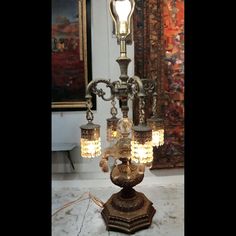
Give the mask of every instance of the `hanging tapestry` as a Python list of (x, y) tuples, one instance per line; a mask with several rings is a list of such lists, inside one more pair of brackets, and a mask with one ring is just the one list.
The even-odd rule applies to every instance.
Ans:
[[(142, 78), (156, 80), (157, 84), (158, 102), (158, 107), (157, 112), (165, 121), (165, 144), (157, 149), (154, 147), (154, 155), (153, 168), (171, 168), (184, 166), (184, 0), (136, 0), (136, 8), (134, 14), (134, 35), (135, 57), (135, 74)], [(153, 113), (148, 105), (146, 110), (147, 118)], [(138, 112), (135, 103), (134, 104), (134, 113)], [(134, 124), (138, 121), (134, 119)]]

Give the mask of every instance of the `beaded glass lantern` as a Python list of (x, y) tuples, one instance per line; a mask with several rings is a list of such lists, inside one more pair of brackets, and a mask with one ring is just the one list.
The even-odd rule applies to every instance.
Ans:
[(133, 128), (132, 138), (131, 145), (131, 154), (132, 160), (136, 162), (136, 163), (143, 164), (150, 163), (153, 161), (153, 157), (152, 138), (152, 131), (149, 127), (141, 125), (138, 125)]
[(152, 145), (158, 147), (164, 144), (164, 123), (163, 119), (155, 117), (151, 117), (150, 119), (147, 119), (147, 124), (152, 130)]
[(81, 146), (81, 156), (85, 158), (91, 158), (96, 157), (101, 155), (101, 149), (100, 130), (100, 125), (94, 124), (91, 122), (89, 122), (85, 125), (83, 125), (79, 128), (81, 128), (81, 138), (80, 142)]

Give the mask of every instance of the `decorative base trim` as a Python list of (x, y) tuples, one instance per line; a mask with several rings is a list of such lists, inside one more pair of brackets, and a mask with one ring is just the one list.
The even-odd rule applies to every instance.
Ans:
[[(156, 211), (154, 207), (152, 205), (153, 203), (149, 200), (146, 197), (143, 193), (137, 192), (136, 192), (138, 200), (139, 199), (143, 199), (143, 204), (139, 209), (128, 211), (119, 210), (113, 206), (113, 205), (118, 193), (112, 195), (108, 201), (104, 204), (104, 208), (101, 213), (104, 219), (107, 229), (107, 230), (118, 231), (128, 233), (133, 233), (137, 231), (142, 229), (147, 228), (151, 225), (152, 221), (152, 219)], [(124, 207), (127, 203), (127, 199), (123, 199), (124, 203), (123, 205)]]

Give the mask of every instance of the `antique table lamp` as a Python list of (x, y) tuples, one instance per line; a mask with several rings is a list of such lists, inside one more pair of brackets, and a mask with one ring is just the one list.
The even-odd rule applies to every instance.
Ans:
[[(151, 201), (142, 193), (134, 190), (133, 187), (141, 182), (144, 176), (145, 165), (150, 166), (153, 159), (153, 146), (158, 146), (163, 144), (164, 127), (154, 111), (153, 116), (148, 121), (149, 127), (145, 122), (145, 113), (144, 109), (146, 92), (145, 87), (141, 79), (137, 76), (130, 77), (127, 75), (128, 65), (132, 59), (127, 58), (126, 45), (126, 39), (130, 32), (131, 18), (135, 5), (135, 0), (110, 0), (109, 9), (114, 22), (116, 35), (120, 43), (120, 55), (117, 61), (119, 65), (121, 73), (119, 80), (113, 82), (105, 79), (94, 80), (89, 83), (86, 90), (87, 108), (86, 116), (88, 123), (81, 126), (81, 156), (85, 158), (93, 158), (101, 155), (100, 167), (105, 171), (108, 171), (108, 158), (113, 157), (116, 161), (111, 171), (110, 176), (112, 182), (122, 188), (119, 192), (112, 195), (104, 205), (102, 212), (103, 217), (108, 230), (121, 231), (127, 233), (133, 233), (138, 230), (149, 227), (151, 224), (153, 216), (156, 212)], [(112, 117), (107, 119), (107, 140), (113, 143), (103, 151), (101, 151), (100, 131), (100, 126), (93, 123), (92, 100), (92, 93), (106, 101), (111, 101), (112, 106), (111, 111)], [(128, 110), (129, 112), (128, 100), (135, 97), (139, 97), (139, 125), (133, 126), (132, 120), (128, 118)], [(105, 84), (110, 90), (110, 97), (105, 97), (106, 93), (101, 89), (96, 88), (98, 84)], [(119, 104), (122, 114), (122, 119), (116, 117), (117, 111), (115, 99), (119, 100)]]

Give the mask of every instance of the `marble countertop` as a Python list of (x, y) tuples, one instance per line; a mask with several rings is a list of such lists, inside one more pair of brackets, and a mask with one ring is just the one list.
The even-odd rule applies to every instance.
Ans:
[[(153, 203), (154, 208), (157, 210), (153, 218), (151, 226), (146, 229), (138, 231), (131, 235), (138, 236), (158, 236), (184, 236), (184, 185), (180, 183), (170, 184), (166, 184), (161, 186), (154, 183), (153, 184), (136, 186), (135, 190), (144, 193)], [(105, 224), (101, 215), (102, 208), (96, 205), (91, 199), (88, 198), (60, 211), (52, 217), (52, 236), (99, 236), (110, 236), (127, 235), (127, 234), (116, 232), (106, 230)], [(78, 186), (70, 187), (52, 188), (52, 213), (65, 204), (76, 199), (86, 192), (89, 192), (96, 197), (105, 203), (112, 194), (117, 192), (121, 189), (117, 186), (99, 187), (92, 187), (79, 187), (79, 181), (77, 181)]]

